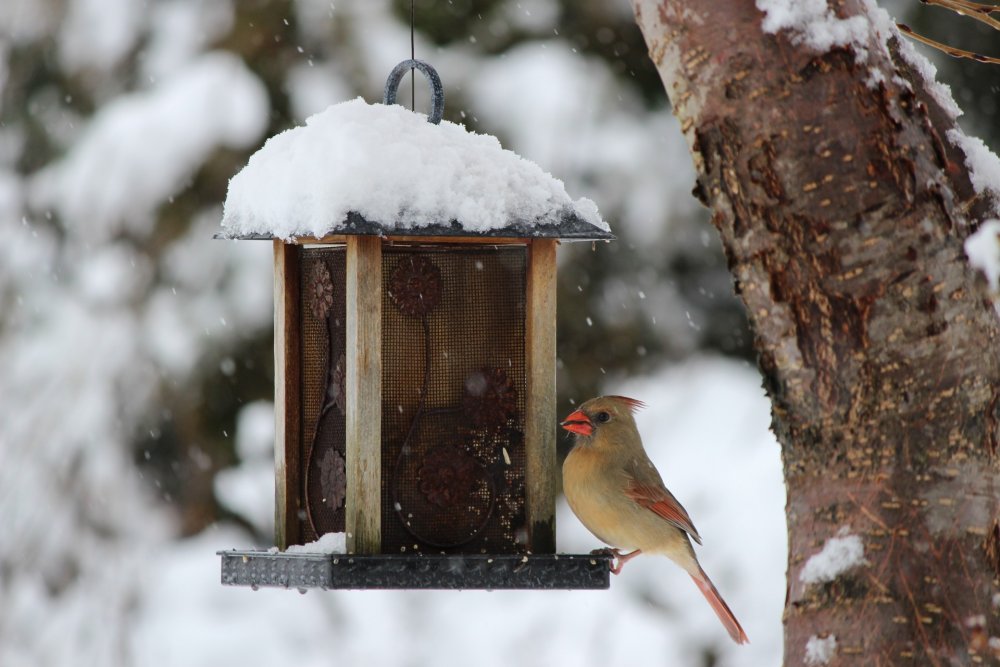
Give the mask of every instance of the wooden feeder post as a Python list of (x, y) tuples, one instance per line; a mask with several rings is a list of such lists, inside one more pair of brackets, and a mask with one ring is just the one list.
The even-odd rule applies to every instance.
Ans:
[[(352, 209), (341, 221), (335, 215), (323, 234), (296, 234), (281, 240), (264, 231), (229, 235), (238, 238), (274, 238), (276, 543), (281, 552), (223, 551), (223, 582), (233, 585), (340, 588), (607, 588), (608, 555), (556, 555), (555, 508), (559, 474), (556, 455), (556, 249), (560, 240), (607, 240), (614, 237), (568, 203), (553, 206), (527, 220), (512, 218), (490, 227), (466, 229), (459, 216), (413, 227), (392, 220), (370, 219)], [(407, 61), (395, 69), (387, 84), (386, 103), (391, 104), (403, 71), (420, 68), (435, 86), (432, 122), (443, 113), (443, 91), (433, 69), (418, 61)], [(311, 544), (329, 533), (344, 533), (346, 553), (283, 552), (293, 545)]]
[(527, 394), (526, 401), (532, 409), (526, 414), (525, 433), (526, 471), (526, 513), (529, 541), (535, 553), (555, 553), (555, 501), (557, 488), (556, 425), (556, 241), (551, 239), (534, 239), (529, 247), (527, 279), (526, 355)]
[(381, 549), (381, 440), (382, 338), (381, 332), (382, 292), (382, 258), (381, 239), (375, 236), (354, 236), (347, 239), (346, 278), (347, 330), (346, 373), (346, 421), (347, 465), (345, 520), (348, 553), (379, 553)]
[(275, 239), (273, 243), (274, 253), (274, 321), (275, 447), (275, 540), (278, 547), (283, 550), (300, 540), (297, 517), (301, 510), (298, 491), (301, 481), (300, 472), (301, 391), (299, 321), (299, 295), (300, 247)]

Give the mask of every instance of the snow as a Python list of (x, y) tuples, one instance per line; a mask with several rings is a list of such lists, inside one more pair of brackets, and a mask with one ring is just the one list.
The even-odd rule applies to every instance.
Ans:
[(235, 55), (219, 52), (204, 54), (181, 71), (150, 90), (120, 96), (106, 106), (88, 127), (66, 157), (41, 171), (32, 182), (32, 202), (39, 208), (56, 210), (70, 232), (94, 241), (103, 240), (126, 228), (136, 233), (149, 229), (151, 217), (160, 204), (183, 187), (196, 169), (219, 147), (244, 147), (257, 139), (265, 128), (270, 106), (263, 85)]
[[(890, 61), (888, 41), (895, 38), (898, 52), (923, 80), (925, 88), (949, 117), (956, 119), (963, 113), (954, 100), (949, 86), (937, 81), (937, 69), (928, 59), (918, 52), (910, 40), (902, 36), (888, 12), (873, 0), (862, 0), (863, 13), (844, 19), (838, 18), (827, 0), (756, 0), (756, 7), (766, 14), (761, 26), (764, 32), (773, 34), (784, 30), (789, 31), (792, 43), (805, 45), (818, 52), (825, 52), (835, 47), (852, 47), (860, 62), (870, 62), (869, 51), (877, 43), (886, 63)], [(884, 80), (886, 75), (872, 62), (872, 68), (865, 80), (870, 88)]]
[(225, 36), (232, 26), (234, 18), (233, 0), (214, 0), (208, 3), (201, 0), (171, 0), (153, 4), (149, 9), (148, 23), (151, 29), (149, 40), (142, 53), (140, 62), (144, 76), (152, 80), (158, 80), (169, 76), (199, 55), (207, 47)]
[(898, 52), (902, 57), (917, 73), (923, 80), (925, 89), (937, 103), (948, 117), (954, 120), (963, 115), (963, 111), (958, 105), (953, 96), (950, 86), (938, 80), (936, 67), (929, 59), (919, 52), (911, 40), (902, 36), (889, 14), (883, 9), (875, 6), (874, 0), (866, 0), (869, 7), (869, 13), (873, 16), (883, 44), (887, 45), (889, 37), (895, 36)]
[[(217, 551), (246, 545), (247, 535), (224, 525), (170, 546), (150, 566), (159, 576), (146, 580), (129, 642), (137, 663), (149, 667), (197, 667), (224, 664), (254, 664), (270, 660), (299, 665), (325, 665), (334, 653), (343, 664), (467, 666), (472, 661), (483, 667), (518, 665), (570, 665), (582, 667), (649, 663), (685, 665), (701, 663), (710, 650), (724, 667), (752, 667), (781, 663), (786, 554), (785, 497), (779, 448), (768, 428), (769, 408), (756, 371), (743, 363), (708, 357), (661, 369), (648, 377), (609, 381), (603, 390), (642, 398), (650, 406), (636, 416), (647, 450), (670, 488), (689, 511), (705, 539), (698, 558), (749, 633), (751, 645), (735, 646), (687, 575), (665, 558), (643, 557), (633, 560), (607, 591), (462, 591), (311, 591), (304, 596), (292, 591), (220, 586)], [(557, 506), (558, 551), (583, 554), (603, 545), (578, 522), (562, 499)]]
[(550, 0), (517, 0), (501, 4), (502, 22), (508, 25), (511, 29), (528, 31), (540, 34), (545, 33), (551, 33), (558, 23), (560, 9), (559, 4)]
[(946, 136), (951, 142), (965, 153), (965, 164), (969, 171), (971, 182), (975, 191), (981, 194), (988, 194), (992, 196), (994, 201), (994, 210), (1000, 215), (1000, 158), (990, 150), (981, 139), (967, 135), (959, 129), (954, 128), (947, 131)]
[(109, 70), (119, 63), (133, 46), (138, 35), (138, 26), (142, 18), (142, 5), (131, 0), (71, 0), (67, 3), (67, 13), (62, 25), (58, 46), (60, 62), (63, 68), (71, 73), (90, 69)]
[[(866, 11), (872, 22), (875, 33), (885, 55), (889, 55), (889, 40), (895, 40), (895, 50), (911, 68), (912, 67), (923, 81), (925, 91), (934, 99), (948, 117), (954, 120), (963, 115), (963, 112), (954, 99), (950, 86), (938, 80), (936, 66), (918, 50), (912, 39), (906, 37), (901, 34), (893, 18), (886, 9), (878, 5), (875, 0), (862, 0)], [(901, 79), (893, 77), (898, 82), (903, 83)]]
[(228, 509), (246, 519), (261, 535), (273, 534), (274, 520), (274, 486), (275, 482), (274, 463), (274, 407), (271, 401), (255, 401), (244, 406), (238, 414), (236, 428), (236, 450), (240, 460), (240, 465), (219, 471), (215, 476), (213, 483), (217, 498)]
[[(819, 52), (825, 52), (836, 46), (852, 46), (862, 62), (869, 61), (868, 54), (873, 34), (888, 60), (888, 41), (894, 37), (898, 45), (898, 52), (923, 81), (926, 90), (950, 118), (957, 119), (962, 114), (948, 86), (937, 81), (937, 70), (931, 62), (917, 51), (911, 41), (900, 34), (893, 20), (885, 9), (877, 6), (873, 0), (864, 0), (865, 13), (843, 19), (837, 17), (827, 0), (756, 0), (756, 7), (766, 14), (761, 26), (765, 33), (772, 33), (787, 30), (793, 43), (803, 44)], [(981, 139), (968, 136), (959, 127), (947, 130), (947, 138), (965, 153), (972, 184), (976, 192), (993, 196), (995, 213), (1000, 214), (1000, 158), (991, 151)], [(885, 72), (873, 67), (865, 81), (871, 88), (886, 79)]]
[(286, 80), (286, 86), (292, 111), (296, 120), (303, 121), (333, 105), (351, 97), (350, 87), (335, 67), (328, 65), (322, 66), (309, 63), (302, 63), (290, 68)]
[(273, 461), (257, 461), (245, 462), (238, 471), (231, 469), (222, 470), (214, 476), (213, 487), (219, 502), (229, 510), (245, 518), (262, 534), (269, 534), (273, 532), (274, 520), (274, 487), (275, 479)]
[(8, 40), (15, 45), (27, 44), (36, 40), (49, 33), (57, 21), (57, 16), (46, 3), (38, 0), (4, 0), (0, 5), (0, 43)]
[(821, 551), (815, 554), (808, 559), (800, 574), (800, 580), (807, 584), (814, 584), (834, 581), (837, 577), (850, 570), (866, 563), (864, 556), (864, 548), (861, 538), (857, 535), (850, 534), (848, 526), (840, 529), (836, 537), (827, 539)]
[(484, 62), (468, 84), (471, 111), (495, 130), (520, 154), (561, 177), (573, 189), (584, 189), (600, 202), (603, 213), (627, 231), (639, 251), (668, 237), (679, 222), (700, 212), (700, 205), (690, 194), (696, 177), (678, 119), (668, 110), (649, 110), (628, 90), (616, 84), (614, 76), (600, 60), (573, 53), (564, 43), (553, 40), (525, 43), (506, 52), (503, 58)]
[[(314, 553), (325, 554), (342, 554), (346, 553), (346, 535), (342, 532), (326, 533), (316, 540), (312, 542), (301, 545), (291, 545), (286, 549), (285, 553), (296, 554), (310, 554)], [(278, 549), (274, 548), (272, 552), (276, 553)]]
[[(162, 413), (161, 388), (188, 386), (189, 377), (213, 346), (232, 346), (239, 337), (271, 328), (270, 249), (246, 244), (242, 247), (208, 242), (220, 211), (209, 207), (213, 227), (199, 226), (199, 211), (192, 225), (161, 236), (156, 247), (189, 246), (187, 260), (211, 267), (197, 284), (186, 283), (135, 241), (154, 233), (155, 211), (190, 180), (219, 147), (242, 147), (258, 138), (269, 116), (269, 104), (261, 82), (233, 54), (217, 53), (193, 57), (182, 70), (161, 81), (142, 81), (142, 88), (112, 96), (85, 119), (74, 116), (75, 130), (50, 137), (60, 157), (32, 174), (9, 175), (5, 167), (24, 161), (27, 144), (15, 124), (4, 126), (0, 144), (0, 223), (7, 242), (0, 246), (0, 303), (4, 323), (0, 336), (0, 499), (5, 529), (0, 544), (0, 664), (9, 665), (130, 664), (123, 649), (134, 626), (133, 611), (144, 597), (150, 551), (167, 548), (177, 529), (167, 504), (133, 461), (132, 445)], [(273, 467), (266, 496), (273, 498)], [(44, 3), (20, 3), (26, 12)], [(234, 324), (228, 329), (217, 324), (222, 318)]]
[(135, 256), (130, 247), (120, 242), (106, 245), (83, 257), (75, 273), (81, 293), (88, 301), (96, 306), (121, 306), (145, 293), (152, 279), (153, 270), (144, 258)]
[(761, 26), (765, 33), (773, 34), (783, 30), (790, 30), (792, 43), (803, 44), (819, 52), (825, 52), (836, 46), (853, 46), (861, 52), (867, 47), (870, 34), (870, 23), (864, 16), (858, 15), (843, 19), (838, 18), (826, 0), (756, 0), (756, 7), (766, 15)]
[(823, 665), (828, 664), (830, 659), (835, 655), (837, 643), (835, 635), (830, 635), (824, 638), (814, 635), (809, 638), (806, 645), (804, 661), (808, 665)]
[(986, 221), (971, 235), (965, 240), (964, 247), (970, 265), (984, 274), (991, 291), (995, 293), (1000, 292), (1000, 220), (992, 219)]
[(273, 402), (261, 400), (247, 404), (240, 411), (237, 418), (236, 449), (241, 461), (259, 459), (272, 460), (275, 431)]
[(335, 105), (307, 119), (306, 124), (271, 137), (230, 182), (222, 224), (226, 235), (268, 234), (286, 239), (298, 236), (321, 237), (332, 231), (353, 211), (388, 230), (410, 230), (457, 220), (466, 232), (485, 232), (504, 228), (514, 221), (531, 224), (569, 209), (602, 231), (609, 229), (590, 199), (570, 200), (562, 183), (533, 163), (503, 149), (495, 137), (468, 132), (463, 126), (446, 121), (434, 126), (423, 116), (396, 105), (369, 104), (359, 98)]

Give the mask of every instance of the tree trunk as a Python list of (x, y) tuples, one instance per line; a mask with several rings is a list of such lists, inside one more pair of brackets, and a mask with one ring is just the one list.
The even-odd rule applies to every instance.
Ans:
[[(724, 244), (736, 288), (748, 310), (783, 457), (788, 497), (789, 560), (785, 625), (785, 663), (847, 665), (964, 665), (1000, 661), (1000, 453), (1000, 325), (982, 283), (966, 262), (962, 243), (994, 203), (972, 190), (963, 155), (945, 136), (955, 123), (921, 77), (900, 54), (902, 45), (892, 38), (887, 49), (871, 36), (865, 63), (853, 45), (818, 53), (785, 32), (765, 35), (754, 0), (633, 0), (635, 14), (688, 141), (699, 176), (695, 193), (710, 209)], [(874, 8), (865, 0), (835, 2), (838, 17), (871, 16)], [(805, 564), (826, 546), (824, 556)]]

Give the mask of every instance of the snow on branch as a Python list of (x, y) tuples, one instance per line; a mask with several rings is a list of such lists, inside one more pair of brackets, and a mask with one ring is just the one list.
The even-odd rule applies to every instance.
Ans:
[(67, 231), (93, 242), (112, 238), (125, 228), (135, 233), (150, 233), (157, 208), (172, 195), (179, 192), (218, 147), (241, 148), (253, 144), (266, 128), (269, 102), (265, 86), (236, 55), (221, 51), (201, 55), (184, 69), (147, 89), (122, 95), (100, 108), (63, 159), (49, 164), (32, 178), (30, 194), (35, 208), (58, 212)]
[(829, 51), (832, 47), (853, 45), (861, 49), (865, 48), (870, 34), (870, 25), (864, 16), (855, 16), (845, 19), (840, 19), (829, 6), (826, 0), (756, 0), (756, 7), (766, 14), (762, 26), (764, 32), (774, 34), (784, 30), (790, 31), (792, 43), (803, 44), (819, 52)]
[(898, 25), (887, 12), (872, 0), (863, 0), (864, 13), (846, 18), (839, 18), (827, 0), (756, 0), (756, 7), (765, 14), (762, 26), (765, 33), (775, 34), (786, 30), (793, 44), (799, 44), (821, 53), (836, 48), (851, 48), (859, 63), (869, 63), (872, 70), (866, 80), (875, 83), (891, 78), (879, 69), (877, 60), (870, 57), (873, 48), (882, 53), (886, 62), (893, 61), (888, 44), (894, 39), (898, 45), (898, 53), (923, 79), (925, 88), (947, 115), (956, 120), (963, 113), (955, 102), (949, 87), (936, 79), (936, 67), (907, 41), (899, 38), (900, 32)]
[(1000, 220), (992, 219), (984, 222), (977, 231), (967, 238), (964, 245), (965, 252), (971, 266), (983, 273), (992, 292), (996, 293), (1000, 292)]
[(864, 547), (861, 539), (858, 535), (850, 534), (849, 527), (844, 526), (839, 530), (836, 537), (831, 538), (826, 541), (821, 551), (815, 554), (809, 558), (800, 574), (800, 580), (807, 584), (825, 583), (833, 581), (844, 573), (867, 562), (864, 557)]
[(990, 150), (981, 139), (967, 135), (959, 129), (955, 128), (947, 131), (946, 135), (950, 142), (962, 150), (965, 154), (965, 164), (968, 169), (971, 183), (976, 193), (983, 195), (992, 195), (997, 213), (1000, 214), (1000, 158)]
[(835, 653), (837, 644), (836, 637), (832, 635), (822, 638), (812, 635), (806, 643), (804, 660), (806, 665), (823, 665), (828, 664)]

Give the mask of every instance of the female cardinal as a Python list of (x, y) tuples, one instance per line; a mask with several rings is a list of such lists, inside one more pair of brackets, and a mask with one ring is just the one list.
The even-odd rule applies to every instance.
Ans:
[[(736, 643), (741, 644), (749, 642), (745, 632), (698, 562), (688, 536), (701, 544), (701, 539), (687, 512), (666, 488), (659, 474), (645, 452), (632, 413), (645, 405), (640, 401), (618, 396), (604, 396), (587, 401), (560, 423), (563, 428), (575, 434), (575, 445), (563, 464), (564, 492), (570, 507), (583, 524), (598, 538), (613, 547), (612, 552), (619, 561), (611, 569), (617, 575), (626, 561), (643, 552), (666, 555), (690, 575)], [(618, 549), (631, 549), (631, 553), (623, 554)]]

